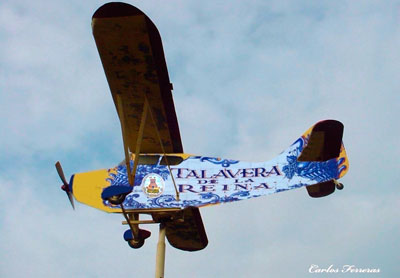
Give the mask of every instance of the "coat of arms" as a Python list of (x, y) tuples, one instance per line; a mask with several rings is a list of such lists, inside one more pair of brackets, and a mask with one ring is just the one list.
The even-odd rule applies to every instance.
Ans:
[(154, 173), (152, 173), (145, 176), (142, 181), (142, 189), (145, 194), (150, 197), (157, 197), (161, 195), (163, 193), (164, 189), (164, 182), (163, 178), (159, 175)]

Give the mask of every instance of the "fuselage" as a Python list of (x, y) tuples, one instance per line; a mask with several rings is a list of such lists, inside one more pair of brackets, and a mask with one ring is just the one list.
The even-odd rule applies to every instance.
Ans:
[[(141, 155), (135, 176), (135, 181), (131, 193), (127, 195), (123, 204), (126, 209), (133, 210), (139, 210), (169, 208), (183, 208), (191, 206), (199, 207), (248, 199), (297, 188), (339, 178), (347, 171), (344, 147), (340, 157), (321, 162), (298, 162), (297, 158), (303, 147), (302, 137), (298, 139), (294, 144), (275, 158), (265, 162), (247, 162), (236, 160), (182, 154), (156, 155)], [(110, 212), (119, 212), (121, 208), (101, 199), (101, 192), (106, 188), (112, 186), (131, 186), (128, 180), (126, 163), (122, 163), (113, 168), (77, 174), (73, 176), (71, 185), (74, 196), (79, 201), (88, 205)], [(134, 163), (131, 159), (131, 168)]]

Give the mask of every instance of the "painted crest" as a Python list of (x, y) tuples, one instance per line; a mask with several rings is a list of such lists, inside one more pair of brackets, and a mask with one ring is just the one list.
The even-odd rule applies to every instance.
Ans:
[(163, 192), (164, 191), (165, 183), (163, 179), (160, 175), (153, 173), (146, 175), (143, 179), (141, 184), (143, 192), (149, 197), (151, 197), (151, 198), (160, 196)]

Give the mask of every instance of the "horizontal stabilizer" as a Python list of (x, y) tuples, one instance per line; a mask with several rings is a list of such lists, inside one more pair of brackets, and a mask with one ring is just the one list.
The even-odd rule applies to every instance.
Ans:
[(334, 158), (339, 157), (342, 143), (343, 130), (344, 128), (342, 123), (338, 121), (334, 120), (326, 120), (318, 123), (313, 127), (311, 133), (309, 137), (306, 145), (297, 160), (300, 161), (325, 161)]

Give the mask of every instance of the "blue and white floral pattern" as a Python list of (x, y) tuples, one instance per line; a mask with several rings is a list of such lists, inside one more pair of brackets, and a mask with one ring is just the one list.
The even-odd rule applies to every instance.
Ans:
[[(298, 188), (338, 178), (342, 171), (346, 170), (344, 163), (345, 158), (333, 159), (322, 162), (298, 162), (297, 158), (306, 144), (308, 138), (301, 137), (275, 159), (270, 161), (257, 163), (244, 162), (236, 160), (197, 156), (191, 156), (178, 165), (171, 166), (171, 173), (166, 165), (138, 165), (133, 190), (126, 198), (123, 205), (127, 209), (174, 208), (182, 208), (190, 206), (197, 207), (214, 204), (231, 202), (248, 199)], [(163, 194), (154, 198), (147, 196), (140, 186), (144, 176), (152, 173), (160, 175), (165, 182), (165, 188)], [(125, 165), (121, 165), (110, 171), (108, 180), (111, 186), (129, 186)], [(118, 208), (120, 206), (113, 206), (105, 202), (106, 206)], [(175, 191), (179, 191), (179, 199)]]
[(229, 167), (230, 165), (239, 163), (239, 161), (237, 160), (222, 159), (218, 158), (208, 157), (200, 157), (200, 161), (202, 162), (207, 161), (217, 165), (221, 165), (223, 167)]

